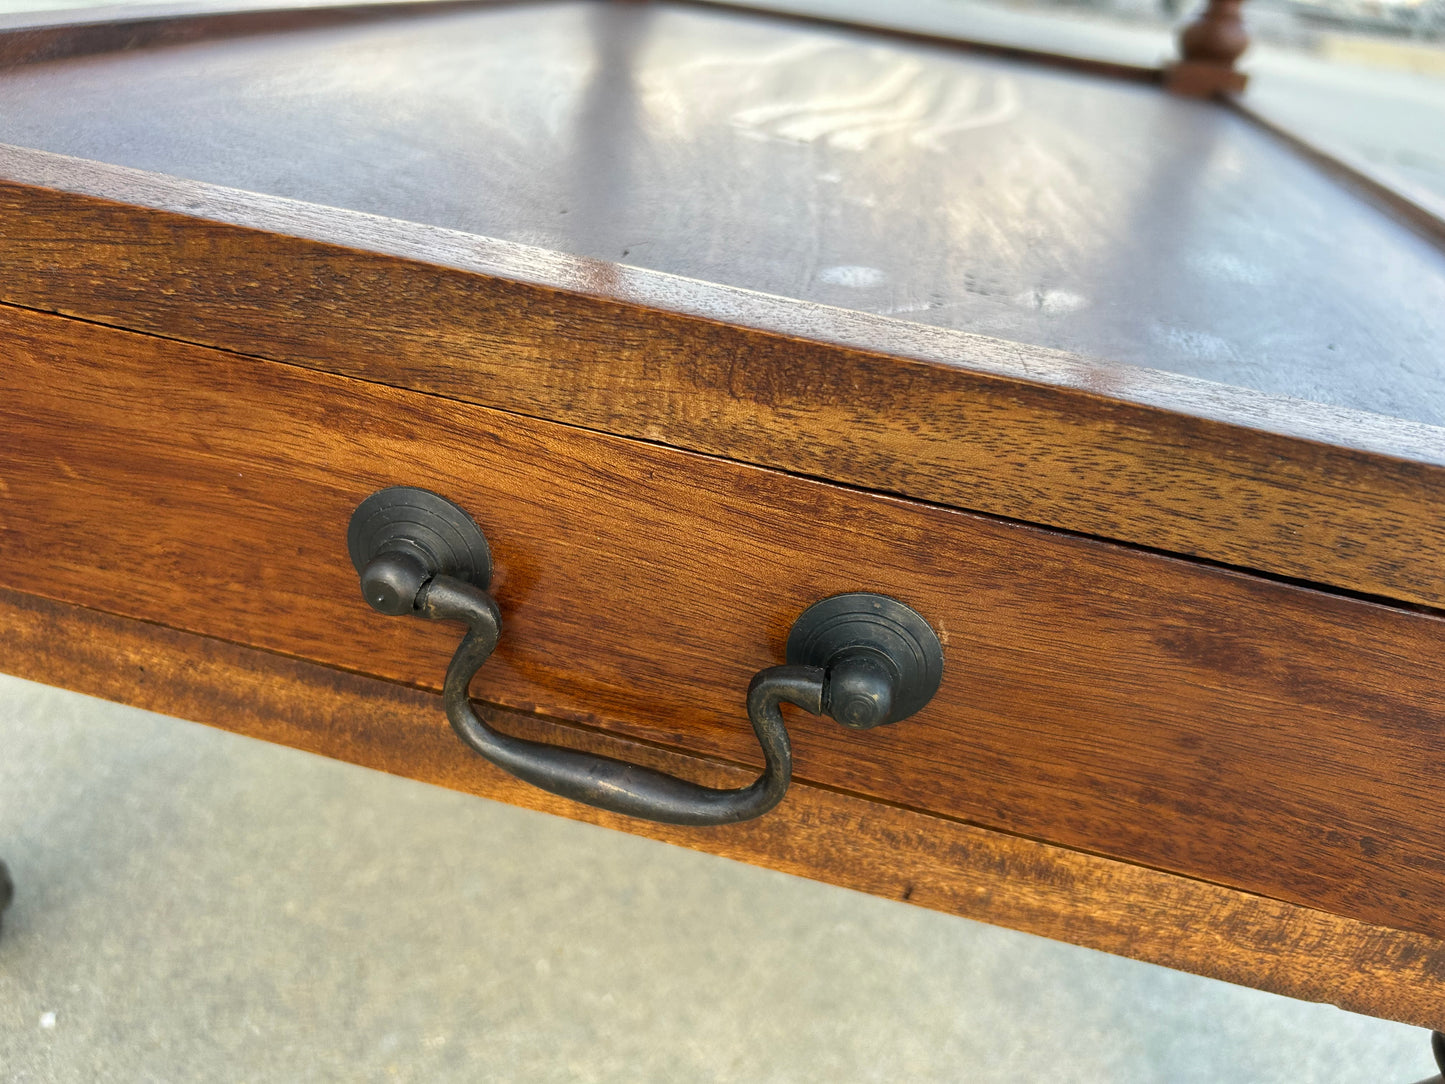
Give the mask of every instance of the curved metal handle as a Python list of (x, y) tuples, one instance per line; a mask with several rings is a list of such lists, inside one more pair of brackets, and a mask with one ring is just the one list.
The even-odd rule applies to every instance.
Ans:
[[(488, 726), (470, 705), (469, 684), (498, 645), (502, 617), (485, 587), (490, 577), (490, 557), (482, 533), (460, 509), (434, 494), (400, 487), (372, 495), (354, 513), (348, 541), (367, 602), (383, 613), (463, 622), (468, 628), (446, 671), (444, 706), (453, 729), (475, 752), (518, 778), (550, 792), (606, 810), (665, 823), (700, 826), (733, 823), (762, 815), (781, 802), (792, 778), (791, 744), (780, 709), (785, 701), (814, 714), (828, 714), (849, 727), (867, 728), (895, 721), (922, 706), (937, 688), (943, 657), (931, 630), (913, 610), (877, 594), (836, 596), (814, 606), (795, 627), (789, 646), (790, 664), (763, 669), (751, 681), (746, 698), (749, 719), (763, 751), (766, 766), (757, 780), (741, 789), (715, 789), (612, 758), (504, 735)], [(920, 626), (933, 641), (918, 648), (911, 622)], [(932, 666), (920, 679), (918, 666)], [(920, 695), (919, 681), (932, 684)]]
[(816, 714), (822, 711), (826, 674), (820, 667), (778, 666), (761, 671), (752, 681), (747, 695), (748, 715), (765, 757), (765, 770), (755, 782), (740, 789), (715, 789), (611, 758), (508, 736), (488, 727), (472, 707), (468, 693), (469, 683), (496, 646), (501, 626), (495, 605), (485, 591), (441, 575), (422, 588), (417, 604), (421, 615), (434, 620), (461, 620), (469, 627), (449, 666), (444, 685), (444, 702), (449, 721), (460, 737), (480, 755), (522, 780), (559, 795), (614, 812), (679, 825), (719, 825), (758, 817), (780, 803), (790, 783), (792, 768), (791, 744), (779, 707), (784, 700)]
[(779, 706), (786, 701), (818, 715), (823, 711), (827, 685), (824, 668), (790, 664), (762, 670), (750, 684), (747, 699), (749, 717), (765, 756), (765, 769), (754, 783), (739, 789), (715, 789), (608, 757), (508, 736), (488, 726), (470, 705), (469, 684), (496, 647), (501, 633), (501, 616), (489, 593), (447, 574), (431, 575), (422, 560), (403, 551), (390, 551), (373, 558), (362, 570), (362, 590), (374, 608), (390, 614), (413, 613), (432, 620), (461, 620), (468, 628), (447, 669), (444, 686), (444, 707), (454, 731), (478, 754), (516, 777), (555, 794), (615, 812), (665, 823), (702, 826), (731, 823), (760, 816), (781, 802), (792, 778), (791, 744)]

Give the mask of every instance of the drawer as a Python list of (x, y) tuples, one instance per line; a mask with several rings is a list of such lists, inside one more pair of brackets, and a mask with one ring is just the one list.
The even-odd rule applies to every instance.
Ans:
[[(742, 766), (761, 763), (743, 706), (750, 676), (781, 661), (788, 627), (813, 601), (845, 591), (877, 591), (909, 603), (932, 623), (945, 647), (940, 693), (917, 717), (864, 733), (798, 711), (788, 714), (800, 783), (1149, 866), (1397, 929), (1445, 936), (1440, 890), (1445, 838), (1434, 787), (1445, 751), (1435, 669), (1445, 638), (1439, 617), (1099, 541), (786, 474), (410, 391), (10, 308), (0, 315), (10, 357), (2, 372), (0, 586), (426, 690), (438, 689), (459, 635), (456, 627), (379, 616), (362, 602), (346, 549), (346, 523), (359, 501), (385, 485), (421, 485), (460, 503), (486, 531), (496, 563), (492, 591), (505, 619), (501, 644), (471, 686), (479, 700)], [(402, 747), (413, 735), (399, 718), (394, 741)]]

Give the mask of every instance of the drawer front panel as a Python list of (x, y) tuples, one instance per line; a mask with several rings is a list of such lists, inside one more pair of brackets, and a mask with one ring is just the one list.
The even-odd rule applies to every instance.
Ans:
[(479, 698), (585, 722), (691, 751), (756, 763), (742, 697), (753, 672), (780, 661), (788, 625), (810, 602), (841, 591), (874, 590), (905, 600), (931, 620), (946, 645), (945, 682), (932, 705), (901, 725), (859, 734), (801, 714), (790, 715), (800, 779), (1397, 927), (1444, 933), (1445, 834), (1435, 789), (1445, 752), (1435, 661), (1445, 645), (1441, 619), (1032, 528), (738, 465), (445, 400), (17, 310), (0, 311), (7, 356), (0, 374), (0, 585), (434, 689), (459, 636), (456, 628), (374, 615), (360, 599), (344, 543), (347, 518), (360, 499), (387, 484), (423, 485), (465, 506), (489, 534), (497, 566), (493, 589), (506, 621), (502, 645), (472, 687)]

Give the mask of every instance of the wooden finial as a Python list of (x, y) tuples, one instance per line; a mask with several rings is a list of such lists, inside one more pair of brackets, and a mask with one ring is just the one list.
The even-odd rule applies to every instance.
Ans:
[(1234, 68), (1234, 63), (1250, 44), (1241, 15), (1242, 0), (1208, 0), (1204, 11), (1180, 33), (1181, 60), (1165, 70), (1164, 83), (1167, 89), (1187, 96), (1208, 97), (1242, 92), (1248, 78)]

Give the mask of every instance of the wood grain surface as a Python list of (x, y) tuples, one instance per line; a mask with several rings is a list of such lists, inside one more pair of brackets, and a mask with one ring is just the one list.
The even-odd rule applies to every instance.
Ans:
[(861, 734), (809, 716), (793, 721), (799, 778), (907, 806), (1174, 871), (1380, 924), (1441, 934), (1445, 840), (1436, 787), (1445, 746), (1435, 660), (1445, 646), (1445, 620), (1127, 549), (505, 414), (457, 402), (14, 310), (0, 324), (10, 354), (0, 377), (1, 480), (0, 585), (426, 687), (437, 687), (458, 635), (453, 628), (375, 615), (360, 600), (343, 541), (351, 509), (382, 485), (420, 484), (462, 503), (491, 537), (506, 634), (473, 688), (487, 699), (746, 764), (758, 757), (741, 705), (753, 672), (780, 661), (788, 626), (809, 603), (840, 591), (875, 590), (910, 602), (938, 628), (947, 654), (944, 684), (932, 706), (905, 724)]
[(197, 184), (15, 148), (0, 150), (0, 194), (0, 299), (59, 312), (870, 488), (1411, 602), (1445, 604), (1445, 430), (942, 330), (628, 268), (573, 259), (511, 243)]
[[(904, 809), (797, 782), (781, 806), (763, 819), (724, 828), (688, 830), (630, 820), (565, 801), (519, 783), (466, 752), (448, 728), (433, 694), (211, 639), (0, 590), (0, 670), (498, 800), (638, 834), (925, 907), (1270, 991), (1426, 1027), (1445, 1028), (1445, 941), (1375, 925)], [(744, 775), (740, 768), (538, 718), (491, 709), (490, 720), (511, 732), (629, 759), (723, 785)]]
[(871, 313), (1436, 424), (1445, 423), (1445, 373), (1434, 363), (1445, 337), (1445, 254), (1231, 111), (1173, 99), (1148, 86), (733, 12), (663, 5), (583, 2), (510, 5), (85, 58), (0, 71), (0, 141), (542, 247), (553, 251)]

